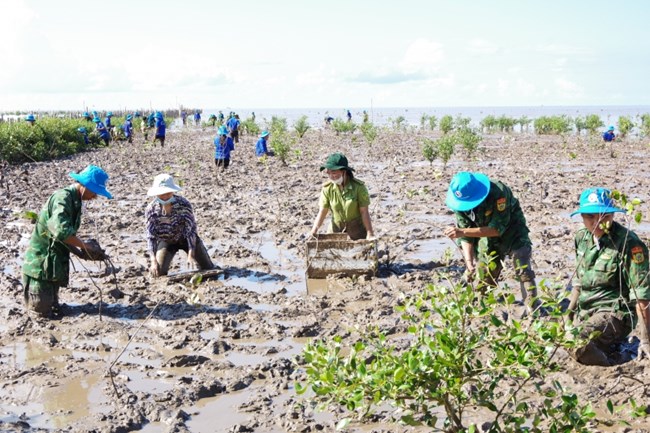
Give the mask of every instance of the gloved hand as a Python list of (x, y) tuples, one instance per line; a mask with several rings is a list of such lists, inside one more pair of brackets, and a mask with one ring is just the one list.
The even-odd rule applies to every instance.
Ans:
[(640, 361), (644, 359), (650, 359), (650, 342), (646, 341), (641, 341), (638, 348), (638, 352), (637, 361)]
[(101, 247), (99, 243), (94, 239), (85, 240), (82, 249), (72, 248), (71, 249), (72, 252), (79, 257), (84, 260), (95, 261), (101, 261), (107, 259), (108, 257), (105, 252)]

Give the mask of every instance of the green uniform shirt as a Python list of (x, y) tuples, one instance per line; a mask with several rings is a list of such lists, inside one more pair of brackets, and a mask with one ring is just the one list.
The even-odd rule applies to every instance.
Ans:
[(496, 251), (500, 256), (504, 256), (511, 251), (531, 244), (528, 234), (528, 229), (524, 215), (517, 198), (514, 197), (510, 188), (498, 181), (491, 181), (489, 194), (484, 201), (471, 211), (455, 212), (458, 228), (467, 228), (490, 227), (496, 229), (499, 233), (499, 237), (487, 237), (479, 238), (461, 237), (459, 241), (473, 244), (475, 248), (480, 245), (480, 249), (486, 252)]
[(576, 259), (577, 267), (576, 276), (581, 289), (578, 306), (581, 311), (591, 312), (607, 310), (618, 312), (631, 316), (633, 322), (636, 322), (635, 303), (636, 299), (650, 300), (650, 282), (647, 277), (648, 271), (648, 249), (635, 233), (627, 229), (615, 221), (609, 232), (599, 239), (599, 245), (595, 242), (592, 234), (585, 228), (578, 231), (575, 238)]
[(354, 179), (344, 186), (342, 190), (334, 183), (330, 181), (326, 182), (323, 186), (320, 197), (319, 206), (322, 208), (330, 209), (334, 223), (337, 225), (359, 219), (361, 216), (359, 208), (364, 207), (368, 207), (370, 203), (369, 194), (365, 184), (357, 179)]
[(49, 198), (39, 215), (26, 252), (23, 267), (23, 273), (35, 279), (55, 282), (67, 286), (69, 275), (69, 249), (63, 241), (69, 237), (76, 234), (80, 225), (82, 204), (80, 195), (75, 186), (71, 186), (55, 191)]

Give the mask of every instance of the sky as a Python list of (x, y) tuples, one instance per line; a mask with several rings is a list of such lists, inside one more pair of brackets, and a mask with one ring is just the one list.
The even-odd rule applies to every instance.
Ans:
[(602, 1), (598, 0), (473, 0), (326, 0), (150, 1), (1, 0), (0, 9), (0, 111), (76, 110), (95, 109), (197, 107), (201, 108), (442, 107), (493, 106), (575, 106), (650, 105), (650, 2), (643, 0)]

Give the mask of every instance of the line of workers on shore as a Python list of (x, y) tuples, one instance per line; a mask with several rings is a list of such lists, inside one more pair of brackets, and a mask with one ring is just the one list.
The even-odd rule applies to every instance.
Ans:
[[(617, 206), (608, 188), (590, 187), (581, 192), (578, 207), (570, 216), (580, 215), (585, 226), (575, 234), (576, 270), (569, 308), (582, 329), (582, 335), (589, 343), (575, 351), (574, 356), (581, 363), (593, 365), (612, 365), (621, 362), (620, 347), (638, 323), (638, 359), (650, 357), (650, 311), (650, 282), (648, 278), (648, 249), (636, 234), (614, 220), (614, 214), (625, 211)], [(480, 291), (496, 285), (506, 257), (510, 258), (521, 287), (522, 299), (536, 319), (544, 315), (544, 307), (539, 302), (531, 258), (532, 246), (526, 221), (518, 200), (507, 185), (478, 172), (459, 172), (450, 180), (445, 203), (455, 213), (456, 224), (445, 229), (444, 235), (456, 240), (462, 252), (466, 268), (465, 281), (477, 280)], [(30, 309), (46, 317), (59, 314), (58, 290), (68, 285), (70, 250), (99, 250), (98, 244), (77, 237), (81, 219), (82, 202), (101, 196), (113, 198), (106, 188), (108, 176), (101, 168), (91, 165), (79, 173), (69, 173), (74, 183), (51, 194), (39, 215), (24, 258), (23, 279), (25, 300)], [(146, 194), (152, 198), (145, 211), (146, 230), (150, 257), (150, 274), (154, 277), (167, 274), (174, 255), (180, 250), (186, 251), (188, 267), (192, 269), (211, 269), (213, 265), (205, 246), (199, 237), (191, 203), (178, 193), (181, 189), (169, 174), (159, 174)], [(358, 179), (344, 154), (334, 152), (319, 169), (328, 175), (320, 193), (319, 210), (308, 236), (315, 237), (328, 214), (332, 214), (329, 232), (346, 232), (352, 240), (375, 239), (369, 210), (370, 199), (366, 185)]]

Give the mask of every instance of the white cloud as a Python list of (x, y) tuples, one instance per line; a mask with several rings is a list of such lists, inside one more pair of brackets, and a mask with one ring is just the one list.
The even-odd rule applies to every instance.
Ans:
[(440, 43), (421, 38), (414, 41), (407, 49), (399, 65), (399, 66), (407, 74), (411, 74), (421, 72), (429, 72), (438, 70), (445, 59), (445, 55), (443, 47)]

